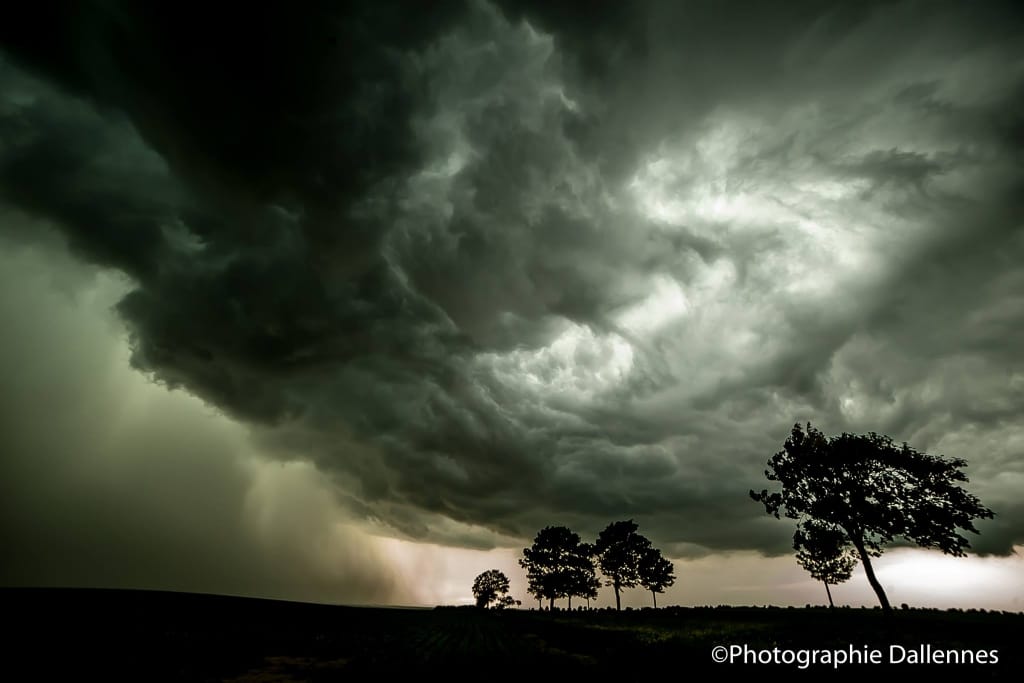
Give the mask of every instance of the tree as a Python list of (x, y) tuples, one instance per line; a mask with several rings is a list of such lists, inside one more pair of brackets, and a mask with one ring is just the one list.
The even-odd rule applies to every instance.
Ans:
[(594, 560), (594, 546), (586, 543), (580, 543), (573, 554), (569, 558), (570, 566), (568, 580), (568, 588), (569, 606), (571, 610), (571, 597), (576, 596), (586, 599), (589, 607), (590, 599), (597, 599), (600, 582), (597, 576)]
[(590, 609), (590, 600), (596, 600), (601, 583), (595, 572), (591, 579), (583, 586), (577, 595), (583, 598), (587, 601), (587, 608)]
[[(539, 600), (539, 604), (543, 600), (549, 600), (549, 609), (552, 609), (554, 600), (562, 597), (559, 585), (560, 577), (555, 573), (534, 572), (527, 568), (528, 588), (528, 592)], [(522, 559), (519, 563), (526, 568)]]
[(824, 584), (831, 609), (834, 605), (829, 586), (845, 582), (850, 578), (858, 560), (855, 552), (845, 535), (841, 531), (820, 524), (813, 520), (806, 520), (797, 530), (794, 536), (794, 549), (797, 550), (796, 561), (815, 579), (820, 581)]
[(855, 548), (868, 580), (885, 611), (891, 611), (889, 602), (873, 571), (871, 557), (881, 556), (883, 545), (899, 538), (955, 556), (963, 556), (970, 543), (956, 529), (978, 533), (972, 523), (974, 518), (992, 518), (994, 513), (956, 483), (969, 481), (960, 469), (967, 465), (965, 460), (921, 453), (905, 444), (897, 447), (889, 437), (872, 432), (866, 435), (844, 434), (827, 438), (807, 422), (806, 431), (796, 424), (781, 450), (770, 459), (765, 474), (768, 480), (781, 482), (782, 490), (778, 492), (750, 492), (751, 497), (765, 506), (766, 512), (778, 518), (780, 510), (799, 523), (810, 521), (843, 535)]
[(495, 604), (494, 609), (502, 609), (514, 606), (521, 606), (521, 601), (513, 598), (509, 595), (504, 595), (498, 599), (498, 600)]
[(508, 577), (502, 572), (496, 569), (491, 569), (482, 573), (475, 578), (472, 588), (477, 607), (486, 608), (492, 603), (497, 603), (496, 607), (500, 608), (509, 605), (513, 599), (508, 594), (510, 583)]
[(607, 578), (607, 584), (614, 588), (617, 609), (621, 611), (620, 594), (621, 589), (636, 586), (640, 580), (639, 568), (641, 559), (650, 547), (650, 541), (637, 532), (638, 526), (632, 520), (613, 522), (601, 532), (594, 547), (600, 569)]
[(674, 584), (675, 580), (673, 564), (667, 559), (662, 554), (658, 549), (651, 547), (641, 556), (638, 569), (639, 579), (639, 584), (651, 592), (655, 608), (657, 607), (656, 594), (664, 591), (664, 589)]
[(528, 592), (539, 599), (547, 599), (551, 608), (556, 598), (568, 597), (570, 610), (573, 596), (590, 597), (594, 592), (588, 586), (596, 579), (591, 546), (581, 542), (579, 535), (565, 527), (546, 527), (537, 533), (532, 546), (523, 550), (523, 557), (518, 562), (527, 572)]

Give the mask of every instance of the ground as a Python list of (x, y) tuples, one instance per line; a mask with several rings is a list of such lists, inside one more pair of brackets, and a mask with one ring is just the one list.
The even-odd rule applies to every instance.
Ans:
[[(513, 679), (564, 674), (598, 680), (648, 680), (663, 672), (779, 677), (826, 676), (835, 681), (877, 675), (949, 674), (984, 679), (1019, 679), (1024, 613), (901, 609), (888, 616), (875, 609), (775, 608), (727, 607), (594, 612), (484, 611), (471, 608), (407, 609), (344, 607), (218, 596), (138, 591), (0, 589), (7, 623), (16, 627), (6, 638), (8, 667), (36, 673), (30, 678), (42, 680), (57, 676), (67, 679), (269, 682), (361, 680), (378, 676), (439, 672), (447, 678)], [(880, 651), (883, 663), (842, 666), (756, 663), (714, 663), (711, 657), (716, 646), (765, 650), (761, 657), (785, 657), (785, 651)], [(987, 652), (979, 657), (999, 661), (986, 664), (908, 664), (922, 646), (937, 650)], [(904, 657), (904, 664), (890, 664), (890, 656)]]

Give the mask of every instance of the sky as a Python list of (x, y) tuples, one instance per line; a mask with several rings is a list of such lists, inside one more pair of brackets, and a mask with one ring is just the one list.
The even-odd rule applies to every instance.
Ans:
[[(893, 603), (1024, 610), (1024, 155), (1024, 15), (1009, 2), (651, 2), (598, 4), (584, 12), (548, 4), (474, 1), (421, 6), (378, 2), (249, 8), (246, 13), (109, 1), (0, 9), (0, 544), (0, 584), (170, 589), (356, 604), (430, 605), (469, 602), (472, 578), (492, 566), (510, 574), (513, 594), (529, 604), (518, 556), (540, 527), (565, 524), (590, 540), (611, 521), (630, 518), (675, 564), (678, 580), (658, 604), (801, 604), (825, 601), (824, 592), (792, 559), (792, 521), (772, 519), (747, 493), (765, 487), (764, 467), (798, 421), (830, 434), (880, 432), (925, 452), (967, 459), (968, 489), (997, 514), (978, 523), (967, 559), (897, 546), (877, 561), (877, 572)], [(875, 604), (860, 569), (833, 593), (841, 604)], [(644, 605), (650, 597), (634, 589), (623, 604)]]

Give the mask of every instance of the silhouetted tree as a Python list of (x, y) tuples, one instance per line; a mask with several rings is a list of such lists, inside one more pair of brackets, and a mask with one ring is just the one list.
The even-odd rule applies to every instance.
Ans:
[(509, 595), (504, 595), (498, 599), (494, 607), (496, 609), (502, 609), (514, 606), (521, 606), (521, 601), (513, 598)]
[(659, 550), (650, 546), (640, 559), (639, 570), (639, 584), (652, 593), (654, 608), (657, 608), (656, 594), (664, 591), (664, 589), (674, 584), (675, 580), (673, 564), (663, 556)]
[(595, 551), (601, 572), (607, 577), (607, 584), (614, 588), (617, 609), (621, 610), (620, 595), (621, 589), (636, 586), (640, 580), (640, 561), (650, 547), (650, 541), (637, 532), (638, 526), (632, 520), (613, 522), (599, 534), (595, 547)]
[(496, 569), (491, 569), (482, 573), (475, 578), (472, 588), (477, 607), (486, 608), (493, 602), (497, 603), (496, 607), (503, 607), (509, 605), (507, 601), (513, 599), (508, 594), (510, 583), (508, 577), (502, 572)]
[(572, 596), (588, 595), (587, 582), (589, 577), (594, 577), (593, 550), (586, 544), (582, 544), (579, 535), (565, 527), (546, 527), (537, 533), (532, 546), (523, 550), (523, 557), (518, 562), (527, 571), (528, 591), (536, 597), (547, 599), (551, 608), (556, 598), (568, 597), (570, 610)]
[(926, 548), (935, 548), (954, 556), (963, 556), (970, 542), (956, 532), (957, 528), (977, 533), (971, 521), (976, 518), (991, 518), (994, 514), (955, 482), (968, 482), (961, 469), (967, 465), (965, 460), (921, 453), (907, 445), (897, 446), (889, 437), (872, 433), (865, 435), (843, 434), (828, 439), (808, 423), (805, 430), (796, 424), (782, 450), (773, 456), (765, 473), (767, 478), (782, 485), (781, 492), (749, 492), (753, 499), (764, 504), (766, 511), (778, 518), (780, 510), (788, 517), (799, 521), (814, 520), (824, 527), (843, 533), (857, 551), (869, 582), (886, 612), (891, 610), (888, 600), (874, 573), (870, 558), (880, 556), (883, 545), (899, 537)]
[(568, 558), (569, 565), (567, 581), (567, 595), (569, 599), (569, 609), (571, 609), (571, 600), (574, 596), (586, 599), (589, 607), (589, 600), (597, 598), (600, 581), (596, 574), (596, 567), (594, 561), (594, 546), (586, 543), (579, 543), (574, 551)]
[(814, 520), (807, 520), (798, 527), (794, 537), (794, 549), (797, 550), (796, 560), (813, 578), (820, 581), (824, 584), (831, 609), (834, 605), (829, 586), (844, 582), (851, 578), (853, 570), (857, 563), (856, 552), (843, 532), (835, 528), (820, 524)]
[(557, 581), (559, 577), (553, 573), (549, 574), (532, 571), (526, 566), (521, 558), (520, 565), (527, 569), (527, 576), (528, 584), (527, 589), (528, 593), (537, 598), (540, 608), (543, 609), (542, 600), (549, 600), (549, 607), (553, 607), (553, 600), (562, 596), (558, 591)]

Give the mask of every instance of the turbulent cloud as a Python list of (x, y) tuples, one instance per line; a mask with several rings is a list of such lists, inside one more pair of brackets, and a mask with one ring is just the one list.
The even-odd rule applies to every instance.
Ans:
[(548, 8), (467, 3), (430, 16), (402, 16), (411, 9), (213, 18), (201, 28), (172, 10), (88, 10), (87, 20), (63, 25), (62, 50), (46, 52), (11, 37), (0, 70), (0, 193), (23, 210), (53, 222), (82, 260), (123, 272), (132, 283), (117, 309), (131, 333), (133, 366), (252, 425), (265, 450), (308, 460), (329, 475), (346, 510), (409, 537), (482, 548), (560, 521), (592, 534), (615, 518), (632, 517), (677, 555), (729, 550), (785, 551), (789, 534), (746, 497), (795, 421), (813, 420), (827, 432), (872, 430), (971, 462), (972, 488), (999, 514), (976, 543), (982, 551), (1004, 553), (1024, 538), (1019, 505), (1024, 309), (1021, 141), (1024, 70), (1019, 13), (994, 3), (977, 12), (962, 6), (907, 2), (857, 6), (648, 3), (576, 17)]
[[(0, 332), (0, 363), (5, 389), (0, 398), (0, 429), (4, 436), (0, 476), (0, 538), (6, 553), (0, 565), (0, 583), (5, 585), (100, 586), (178, 590), (339, 602), (418, 602), (417, 590), (389, 563), (390, 548), (342, 513), (331, 492), (307, 463), (272, 461), (253, 451), (243, 431), (186, 394), (162, 390), (129, 369), (123, 331), (109, 309), (127, 289), (122, 278), (74, 263), (58, 245), (19, 246), (0, 238), (0, 311), (6, 324)], [(5, 210), (2, 223), (9, 228), (24, 219), (15, 212)]]

